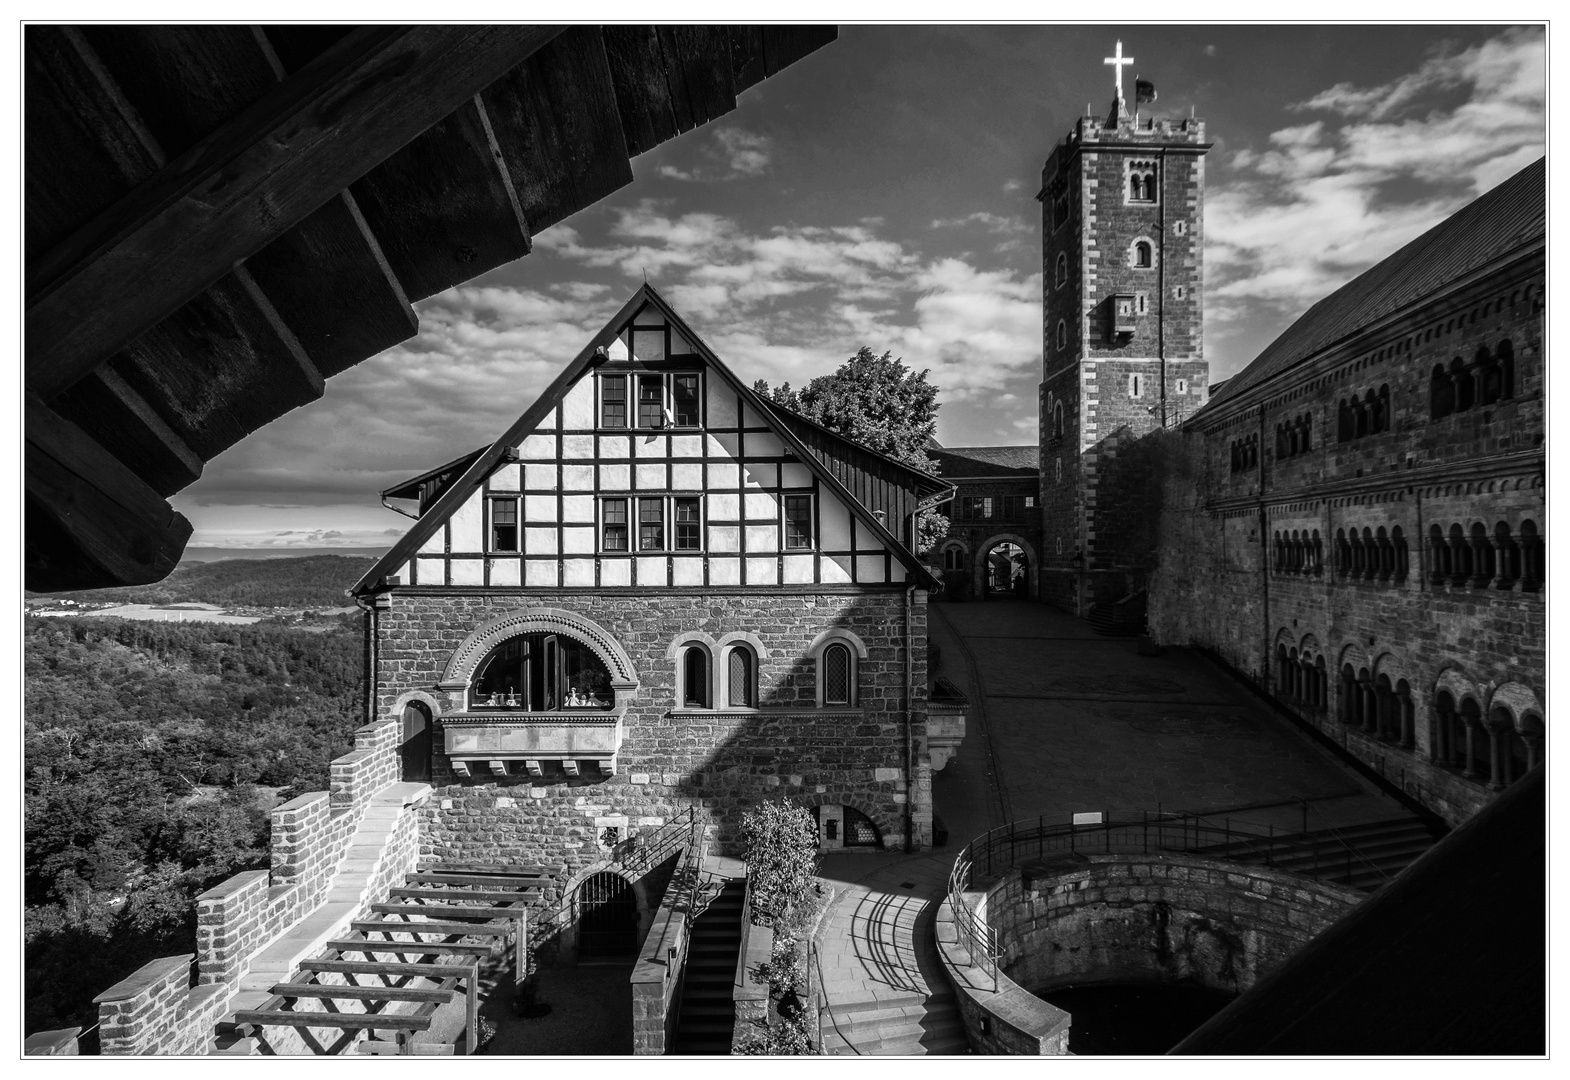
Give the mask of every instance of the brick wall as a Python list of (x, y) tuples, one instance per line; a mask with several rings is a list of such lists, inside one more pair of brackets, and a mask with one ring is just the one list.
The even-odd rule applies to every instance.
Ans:
[(186, 1055), (204, 1052), (206, 1043), (228, 997), (219, 986), (191, 986), (192, 953), (154, 960), (94, 999), (99, 1006), (101, 1055)]
[[(624, 717), (617, 776), (567, 776), (558, 764), (546, 762), (544, 775), (530, 778), (515, 761), (508, 776), (459, 777), (442, 751), (441, 720), (437, 716), (432, 783), (437, 792), (424, 809), (423, 854), (452, 861), (505, 861), (562, 865), (567, 876), (609, 855), (602, 829), (652, 829), (696, 803), (719, 852), (739, 853), (738, 815), (765, 797), (785, 795), (807, 804), (840, 803), (860, 809), (878, 825), (885, 847), (903, 847), (908, 798), (927, 798), (925, 757), (918, 758), (918, 776), (907, 779), (905, 767), (904, 592), (867, 589), (820, 594), (698, 593), (438, 594), (396, 590), (380, 617), (378, 708), (390, 720), (402, 694), (431, 692), (447, 711), (461, 710), (463, 693), (433, 694), (451, 655), (473, 629), (504, 612), (531, 607), (564, 607), (601, 625), (626, 650), (641, 684)], [(667, 656), (674, 640), (684, 631), (752, 633), (767, 650), (759, 663), (759, 711), (675, 713), (675, 663)], [(816, 672), (807, 650), (814, 637), (833, 626), (856, 633), (869, 650), (859, 669), (859, 711), (820, 711), (815, 708)], [(915, 730), (924, 730), (926, 671), (925, 595), (918, 592), (912, 613), (915, 647), (911, 660)], [(930, 805), (912, 805), (915, 846), (930, 845)]]

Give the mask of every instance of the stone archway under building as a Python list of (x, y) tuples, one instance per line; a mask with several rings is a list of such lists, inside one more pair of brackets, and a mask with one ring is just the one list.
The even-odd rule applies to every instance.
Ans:
[[(1039, 597), (1039, 559), (1033, 545), (1023, 537), (1013, 533), (1000, 533), (992, 536), (975, 546), (972, 562), (972, 588), (976, 600), (994, 599), (1013, 596), (1023, 599), (1033, 599)], [(994, 589), (990, 586), (1005, 572), (1010, 573), (1011, 587)], [(996, 556), (1005, 548), (1013, 548), (1005, 557), (1012, 566), (1012, 570), (1006, 571)]]

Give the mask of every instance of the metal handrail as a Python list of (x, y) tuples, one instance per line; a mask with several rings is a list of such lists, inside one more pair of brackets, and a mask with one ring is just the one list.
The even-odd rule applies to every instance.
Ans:
[[(1360, 850), (1341, 834), (1339, 830), (1326, 819), (1323, 828), (1367, 866), (1372, 869), (1387, 883), (1394, 879), (1375, 863), (1374, 863)], [(1323, 817), (1322, 813), (1304, 800), (1305, 810)]]
[(632, 871), (645, 871), (662, 862), (682, 847), (691, 836), (697, 820), (696, 807), (689, 805), (686, 809), (667, 822), (651, 835), (633, 834), (614, 847), (613, 861)]

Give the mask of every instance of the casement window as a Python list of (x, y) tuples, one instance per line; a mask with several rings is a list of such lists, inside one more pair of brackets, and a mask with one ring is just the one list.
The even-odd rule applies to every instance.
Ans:
[(790, 550), (807, 549), (813, 547), (812, 520), (812, 500), (810, 495), (785, 495), (782, 501), (785, 527), (785, 549)]
[(757, 703), (757, 669), (756, 658), (749, 645), (737, 644), (728, 648), (725, 655), (726, 673), (726, 704), (731, 707), (746, 708), (755, 708)]
[(840, 642), (834, 642), (825, 648), (821, 659), (824, 705), (848, 707), (852, 699), (852, 656), (849, 647)]
[(711, 708), (712, 698), (710, 676), (710, 657), (708, 649), (700, 644), (689, 644), (682, 650), (680, 703), (687, 708)]
[(859, 662), (867, 656), (866, 646), (850, 631), (837, 627), (822, 633), (808, 650), (816, 669), (816, 701), (820, 708), (854, 708), (859, 706), (858, 675)]
[(1027, 516), (1026, 511), (1035, 507), (1035, 496), (1001, 496), (1001, 519), (1007, 521), (1023, 521)]
[(963, 496), (958, 499), (958, 520), (965, 521), (972, 521), (991, 520), (994, 512), (993, 497)]
[(637, 427), (644, 429), (657, 429), (664, 426), (663, 375), (642, 375), (637, 378), (638, 393)]
[(519, 550), (518, 539), (518, 500), (512, 497), (489, 500), (491, 520), (490, 551), (514, 552)]
[(625, 552), (629, 550), (628, 517), (628, 500), (624, 498), (610, 498), (602, 500), (602, 550), (607, 551)]
[(626, 377), (621, 375), (608, 375), (601, 378), (601, 426), (605, 428), (627, 428)]
[(680, 427), (698, 426), (700, 422), (699, 393), (700, 380), (698, 374), (674, 374), (671, 379), (674, 425)]
[(674, 549), (680, 551), (694, 551), (701, 550), (701, 519), (700, 500), (696, 497), (675, 497), (673, 501), (674, 517)]
[(664, 497), (644, 497), (638, 499), (639, 529), (639, 551), (658, 551), (665, 550), (664, 512)]

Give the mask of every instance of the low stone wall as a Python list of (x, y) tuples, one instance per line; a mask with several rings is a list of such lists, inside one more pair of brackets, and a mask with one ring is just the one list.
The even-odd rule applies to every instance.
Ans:
[(1066, 985), (1130, 980), (1193, 981), (1213, 989), (1240, 994), (1361, 901), (1363, 893), (1274, 870), (1185, 855), (1081, 855), (1077, 868), (1060, 864), (1022, 863), (988, 890), (983, 915), (998, 934), (1002, 968), (1012, 980), (1036, 992)]
[(677, 868), (667, 885), (631, 976), (634, 1055), (663, 1055), (673, 1046), (675, 1028), (680, 1012), (671, 1007), (683, 981), (691, 930), (691, 886), (701, 869), (703, 854), (700, 845), (690, 845), (680, 858)]
[(954, 989), (970, 1047), (977, 1054), (1029, 1056), (1061, 1056), (1066, 1054), (1071, 1015), (1032, 995), (999, 971), (996, 977), (975, 963), (959, 937), (951, 903), (946, 897), (937, 912), (935, 930), (943, 971)]
[(100, 1052), (104, 1055), (188, 1055), (202, 1052), (217, 1019), (222, 1015), (228, 992), (220, 985), (191, 986), (193, 953), (154, 960), (94, 999), (99, 1006), (100, 1026)]
[(770, 1019), (770, 989), (767, 982), (755, 979), (752, 973), (761, 965), (771, 961), (775, 934), (772, 926), (755, 925), (752, 920), (751, 894), (749, 886), (741, 922), (741, 942), (733, 988), (734, 1015), (732, 1053), (759, 1034), (760, 1026), (767, 1025)]

